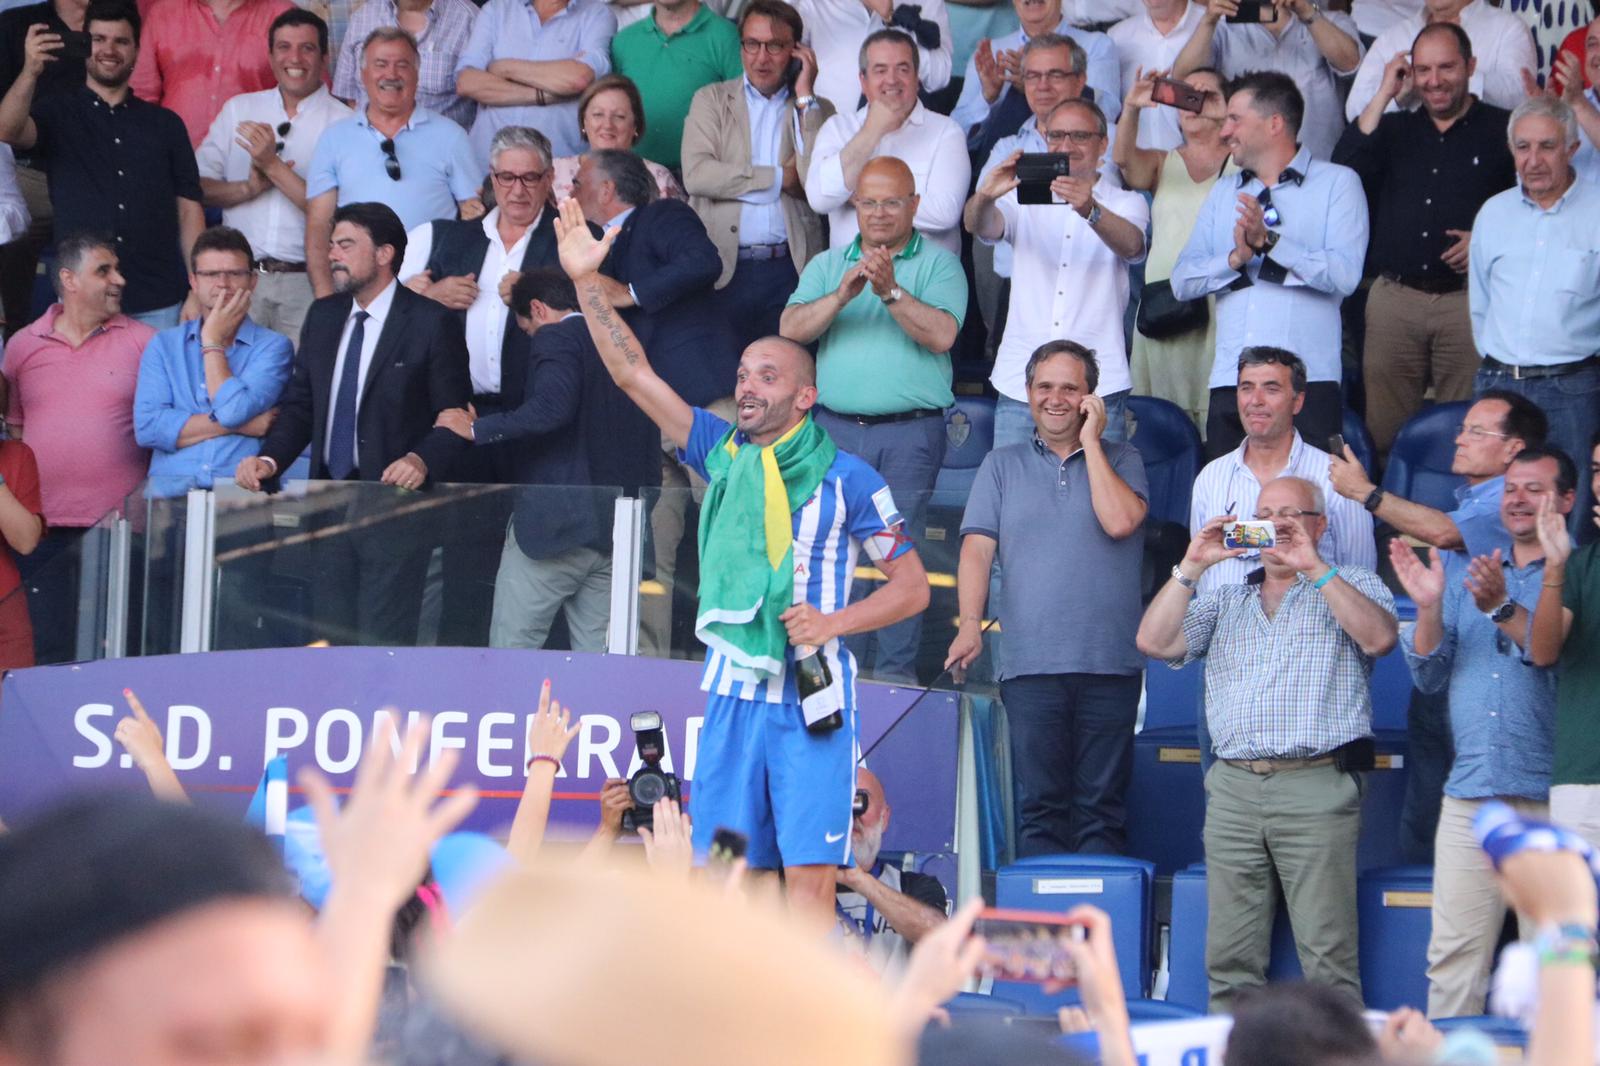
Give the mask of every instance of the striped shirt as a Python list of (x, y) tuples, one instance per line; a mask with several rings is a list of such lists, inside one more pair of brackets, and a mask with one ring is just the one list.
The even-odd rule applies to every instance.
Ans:
[[(1360, 503), (1341, 496), (1333, 489), (1328, 474), (1330, 463), (1327, 452), (1307, 444), (1296, 430), (1287, 464), (1278, 476), (1300, 477), (1319, 487), (1323, 495), (1327, 526), (1318, 546), (1319, 554), (1332, 565), (1375, 569), (1377, 561), (1373, 518)], [(1243, 519), (1253, 518), (1263, 485), (1244, 461), (1248, 440), (1233, 451), (1206, 464), (1195, 483), (1191, 503), (1190, 531), (1193, 536), (1210, 519), (1230, 512)], [(1239, 584), (1261, 565), (1258, 551), (1224, 560), (1206, 569), (1200, 580), (1199, 591), (1206, 594), (1226, 584)]]
[[(794, 603), (806, 602), (826, 614), (846, 607), (857, 561), (863, 552), (874, 562), (897, 559), (913, 549), (910, 542), (899, 537), (903, 521), (884, 480), (871, 466), (856, 456), (840, 451), (814, 494), (793, 515), (795, 573)], [(759, 681), (737, 677), (720, 651), (709, 650), (701, 685), (704, 691), (756, 702), (800, 704), (791, 670), (792, 650), (787, 654), (783, 675)], [(679, 459), (708, 480), (705, 460), (730, 428), (729, 423), (697, 407), (686, 448), (679, 451)], [(856, 663), (842, 640), (834, 638), (821, 650), (834, 677), (842, 684), (847, 712), (855, 708)]]
[[(1369, 684), (1373, 661), (1339, 625), (1323, 594), (1299, 574), (1270, 619), (1261, 606), (1260, 581), (1228, 585), (1196, 597), (1187, 609), (1183, 625), (1187, 654), (1168, 663), (1177, 669), (1197, 659), (1206, 658), (1204, 697), (1208, 724), (1217, 756), (1222, 759), (1303, 758), (1323, 755), (1344, 744), (1371, 734), (1372, 705)], [(1359, 566), (1340, 567), (1339, 578), (1394, 616), (1393, 595), (1374, 572)]]

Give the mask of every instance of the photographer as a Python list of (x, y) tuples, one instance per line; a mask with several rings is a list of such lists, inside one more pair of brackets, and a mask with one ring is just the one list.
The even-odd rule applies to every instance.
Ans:
[(867, 807), (854, 816), (851, 835), (854, 865), (839, 868), (835, 906), (843, 927), (862, 938), (873, 961), (880, 969), (904, 964), (911, 947), (946, 920), (947, 896), (941, 883), (933, 876), (902, 870), (897, 866), (880, 861), (880, 851), (891, 813), (880, 779), (864, 766), (857, 769), (858, 796), (865, 794)]
[(1326, 523), (1321, 491), (1302, 478), (1280, 477), (1264, 486), (1253, 516), (1274, 526), (1275, 542), (1261, 549), (1264, 569), (1244, 584), (1225, 585), (1195, 598), (1199, 578), (1209, 567), (1246, 550), (1227, 546), (1223, 528), (1237, 516), (1221, 515), (1207, 522), (1144, 615), (1138, 634), (1139, 651), (1177, 667), (1205, 657), (1205, 704), (1218, 759), (1205, 776), (1208, 800), (1204, 831), (1208, 900), (1207, 957), (1212, 1012), (1227, 1011), (1240, 991), (1264, 984), (1277, 876), (1288, 900), (1296, 945), (1308, 979), (1337, 988), (1359, 1001), (1355, 853), (1360, 828), (1361, 788), (1356, 773), (1372, 767), (1370, 679), (1373, 661), (1396, 646), (1398, 627), (1392, 595), (1372, 571), (1357, 566), (1331, 567), (1316, 551)]

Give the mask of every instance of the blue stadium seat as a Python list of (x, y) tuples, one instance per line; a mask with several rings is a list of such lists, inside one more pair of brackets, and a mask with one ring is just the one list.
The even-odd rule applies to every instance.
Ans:
[(945, 412), (946, 443), (944, 459), (936, 478), (935, 491), (960, 493), (963, 499), (970, 491), (978, 468), (993, 446), (995, 401), (992, 397), (957, 395), (953, 406)]
[(1205, 1016), (1205, 1009), (1196, 1010), (1173, 1002), (1149, 999), (1128, 1000), (1127, 1005), (1131, 1022), (1135, 1024), (1152, 1022), (1190, 1020)]
[(942, 1006), (951, 1014), (953, 1020), (961, 1016), (980, 1016), (989, 1017), (1022, 1015), (1024, 1011), (1023, 1005), (1011, 999), (983, 994), (960, 992)]
[(1425, 866), (1399, 866), (1369, 869), (1360, 875), (1358, 883), (1360, 974), (1367, 1007), (1380, 1010), (1392, 1010), (1402, 1006), (1425, 1007), (1427, 999), (1427, 947), (1431, 934), (1432, 868)]
[(1403, 733), (1407, 728), (1407, 713), (1412, 691), (1412, 678), (1401, 648), (1397, 645), (1390, 653), (1375, 661), (1369, 683), (1373, 713), (1373, 729), (1380, 731), (1396, 730)]
[(1390, 451), (1382, 485), (1383, 489), (1415, 502), (1446, 511), (1455, 509), (1454, 489), (1463, 483), (1463, 478), (1450, 472), (1457, 429), (1471, 404), (1464, 401), (1426, 407), (1402, 426)]
[(1375, 443), (1362, 418), (1347, 405), (1343, 410), (1342, 423), (1342, 434), (1347, 445), (1351, 448), (1357, 459), (1370, 475), (1375, 469), (1376, 455)]
[(1201, 700), (1205, 664), (1203, 660), (1197, 660), (1176, 671), (1160, 660), (1148, 659), (1145, 670), (1145, 708), (1142, 728), (1146, 730), (1172, 728), (1195, 729)]
[[(1152, 887), (1155, 871), (1151, 863), (1117, 856), (1065, 854), (1027, 857), (997, 871), (995, 879), (995, 903), (998, 908), (1064, 913), (1085, 902), (1103, 909), (1111, 918), (1117, 959), (1127, 997), (1131, 1000), (1144, 997), (1149, 975), (1148, 958), (1152, 932)], [(1030, 1014), (1047, 1013), (1077, 1000), (1075, 989), (1047, 998), (1037, 985), (996, 981), (993, 990), (996, 994), (1021, 1002)]]
[[(1205, 962), (1207, 917), (1206, 868), (1204, 862), (1195, 864), (1173, 875), (1170, 932), (1168, 954), (1169, 979), (1166, 1002), (1203, 1013), (1207, 1008), (1209, 989)], [(1280, 905), (1274, 924), (1267, 975), (1270, 981), (1299, 979), (1302, 974), (1286, 909)]]
[(1180, 407), (1166, 400), (1145, 396), (1129, 396), (1127, 403), (1134, 416), (1135, 427), (1130, 441), (1140, 452), (1144, 462), (1150, 493), (1150, 519), (1171, 522), (1187, 528), (1192, 487), (1203, 465), (1203, 445), (1199, 434), (1190, 418)]
[(1135, 737), (1132, 774), (1127, 796), (1127, 853), (1154, 864), (1159, 875), (1170, 874), (1204, 858), (1202, 835), (1206, 800), (1192, 709), (1188, 725), (1144, 730)]

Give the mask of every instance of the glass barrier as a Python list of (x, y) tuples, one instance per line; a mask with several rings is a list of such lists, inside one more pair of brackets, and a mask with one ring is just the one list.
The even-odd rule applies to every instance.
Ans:
[[(249, 493), (230, 484), (216, 487), (209, 643), (212, 650), (300, 646), (315, 644), (396, 646), (539, 647), (604, 651), (609, 615), (613, 515), (619, 488), (442, 484), (417, 493), (369, 482), (290, 482), (276, 495)], [(152, 528), (181, 528), (182, 500), (152, 501)], [(162, 638), (172, 628), (147, 609), (146, 630)]]
[(0, 550), (0, 587), (6, 590), (0, 600), (0, 669), (84, 661), (106, 657), (113, 545), (119, 514), (113, 510), (90, 528), (62, 527), (49, 530), (28, 555), (19, 556), (8, 541)]

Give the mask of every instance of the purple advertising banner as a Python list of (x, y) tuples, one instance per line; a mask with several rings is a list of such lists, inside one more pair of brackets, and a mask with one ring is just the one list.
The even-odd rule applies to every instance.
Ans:
[[(170, 762), (195, 800), (242, 815), (268, 758), (286, 753), (291, 784), (302, 767), (317, 766), (339, 786), (346, 786), (380, 716), (432, 716), (424, 762), (455, 748), (462, 757), (451, 784), (476, 783), (484, 797), (467, 826), (491, 833), (508, 827), (525, 780), (526, 734), (543, 678), (551, 678), (553, 698), (571, 710), (581, 729), (563, 759), (550, 820), (553, 836), (584, 837), (598, 821), (598, 792), (607, 777), (628, 777), (639, 766), (628, 718), (634, 711), (657, 710), (664, 720), (670, 769), (692, 785), (704, 703), (698, 662), (541, 651), (463, 649), (300, 648), (149, 657), (27, 669), (7, 674), (0, 692), (0, 819), (15, 823), (29, 811), (83, 789), (144, 788), (143, 776), (112, 737), (117, 722), (128, 713), (121, 692), (131, 687), (162, 731)], [(956, 695), (934, 691), (868, 756), (867, 763), (882, 779), (894, 815), (884, 845), (889, 851), (952, 852), (957, 768), (958, 708)], [(861, 746), (871, 750), (921, 690), (864, 683), (858, 687)]]

